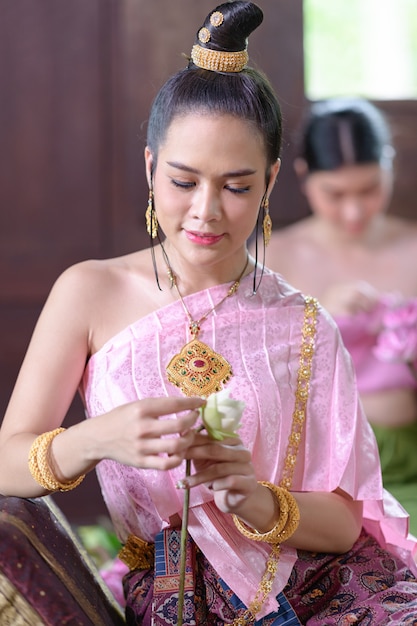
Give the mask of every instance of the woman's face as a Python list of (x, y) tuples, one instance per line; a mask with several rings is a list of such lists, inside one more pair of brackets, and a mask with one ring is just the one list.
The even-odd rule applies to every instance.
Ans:
[[(238, 273), (246, 256), (246, 242), (254, 228), (261, 203), (265, 192), (269, 195), (279, 169), (279, 162), (273, 165), (267, 190), (266, 179), (267, 164), (262, 136), (249, 123), (228, 115), (214, 115), (206, 113), (194, 113), (175, 118), (169, 128), (165, 142), (159, 147), (158, 158), (152, 182), (157, 219), (166, 237), (165, 248), (170, 251), (170, 259), (180, 257), (184, 261), (201, 266), (227, 262), (233, 276)], [(149, 185), (151, 173), (152, 155), (147, 147), (145, 155)]]
[(382, 167), (377, 163), (341, 167), (336, 170), (315, 172), (308, 175), (305, 180), (304, 189), (307, 199), (314, 214), (329, 222), (336, 228), (352, 236), (363, 234), (367, 231), (375, 217), (387, 209), (392, 193), (392, 169)]

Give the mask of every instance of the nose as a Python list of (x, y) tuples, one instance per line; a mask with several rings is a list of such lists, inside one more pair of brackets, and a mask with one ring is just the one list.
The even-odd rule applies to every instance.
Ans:
[(342, 208), (342, 217), (344, 221), (352, 223), (357, 222), (361, 220), (363, 216), (363, 208), (359, 198), (353, 197), (345, 199)]
[(202, 221), (203, 222), (218, 221), (221, 217), (222, 213), (220, 196), (218, 191), (211, 186), (207, 185), (199, 189), (199, 192), (194, 196), (192, 209), (193, 217)]

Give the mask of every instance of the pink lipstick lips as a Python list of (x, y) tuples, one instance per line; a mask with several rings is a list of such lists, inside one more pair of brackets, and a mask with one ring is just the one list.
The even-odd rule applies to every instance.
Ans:
[(213, 245), (219, 242), (223, 238), (223, 234), (219, 235), (195, 232), (191, 231), (185, 231), (187, 238), (194, 243), (198, 245), (208, 246)]

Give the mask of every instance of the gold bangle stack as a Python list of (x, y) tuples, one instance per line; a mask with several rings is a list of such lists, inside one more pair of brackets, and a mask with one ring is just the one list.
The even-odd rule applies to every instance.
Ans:
[(64, 483), (59, 481), (51, 468), (49, 459), (50, 455), (50, 447), (53, 440), (56, 436), (66, 430), (62, 427), (39, 435), (33, 442), (29, 452), (28, 463), (30, 472), (35, 481), (39, 483), (42, 487), (48, 491), (68, 491), (77, 487), (84, 479), (86, 475), (82, 475), (72, 481)]
[(279, 506), (279, 517), (274, 527), (269, 531), (265, 533), (261, 533), (248, 527), (235, 515), (233, 515), (233, 520), (239, 532), (247, 538), (256, 541), (261, 541), (275, 545), (283, 542), (291, 537), (298, 527), (300, 519), (299, 509), (296, 500), (289, 491), (283, 488), (266, 481), (259, 481), (259, 483), (269, 489), (274, 495)]
[(272, 585), (278, 568), (278, 563), (280, 552), (280, 544), (292, 536), (299, 524), (300, 518), (299, 509), (296, 500), (288, 490), (266, 481), (259, 481), (259, 483), (269, 489), (274, 495), (279, 506), (279, 517), (274, 527), (269, 531), (265, 533), (261, 533), (248, 527), (235, 515), (232, 516), (235, 524), (240, 533), (247, 538), (256, 541), (260, 541), (270, 543), (272, 548), (267, 561), (266, 568), (257, 591), (254, 598), (242, 615), (234, 620), (233, 626), (243, 626), (254, 621), (257, 614), (262, 607), (268, 595), (272, 589)]

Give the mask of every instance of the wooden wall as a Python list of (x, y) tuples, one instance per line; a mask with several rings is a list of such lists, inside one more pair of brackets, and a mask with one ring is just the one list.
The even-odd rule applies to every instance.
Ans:
[(411, 220), (417, 220), (417, 179), (416, 174), (417, 142), (417, 100), (409, 100), (407, 101), (381, 101), (375, 102), (386, 114), (392, 130), (393, 143), (396, 153), (394, 164), (395, 172), (395, 186), (391, 212)]

